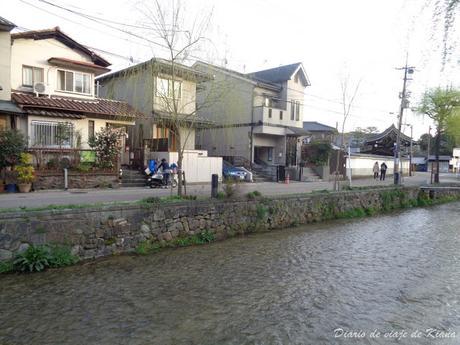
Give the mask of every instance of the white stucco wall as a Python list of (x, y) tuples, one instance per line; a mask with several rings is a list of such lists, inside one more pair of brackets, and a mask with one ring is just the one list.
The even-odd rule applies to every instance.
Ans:
[(78, 61), (92, 63), (90, 57), (83, 53), (76, 50), (72, 49), (55, 39), (50, 38), (42, 40), (24, 39), (15, 39), (12, 44), (11, 51), (11, 88), (16, 90), (25, 91), (31, 91), (31, 88), (22, 86), (22, 65), (44, 68), (44, 81), (48, 88), (50, 93), (55, 95), (77, 97), (82, 97), (86, 98), (94, 96), (94, 73), (83, 71), (91, 75), (91, 95), (68, 92), (57, 91), (57, 70), (60, 69), (71, 71), (82, 72), (82, 69), (62, 68), (49, 64), (47, 60), (53, 57), (65, 58)]
[[(372, 155), (364, 156), (359, 156), (351, 155), (351, 171), (352, 177), (362, 177), (366, 176), (369, 177), (373, 177), (373, 167), (376, 161), (380, 166), (384, 161), (387, 166), (387, 170), (386, 175), (392, 175), (394, 171), (394, 162), (393, 157), (385, 156), (370, 156)], [(409, 170), (409, 159), (402, 159), (402, 165), (403, 175), (408, 174)], [(348, 157), (347, 160), (347, 177), (350, 173), (349, 168)]]
[[(256, 120), (257, 121), (261, 120), (262, 122), (271, 124), (302, 128), (303, 126), (303, 115), (304, 93), (304, 88), (302, 84), (296, 83), (292, 80), (287, 81), (289, 82), (282, 84), (287, 86), (286, 95), (286, 99), (282, 94), (278, 94), (259, 87), (254, 88), (254, 100), (253, 104), (255, 108)], [(277, 97), (282, 99), (282, 106), (266, 107), (264, 103), (265, 101), (265, 97), (271, 97)], [(299, 121), (296, 121), (296, 116), (294, 111), (294, 120), (291, 120), (291, 109), (293, 100), (301, 102), (300, 103)], [(269, 117), (269, 109), (272, 108), (272, 118)], [(283, 118), (280, 120), (280, 111), (283, 111)]]
[(10, 74), (11, 70), (10, 60), (11, 54), (11, 45), (10, 32), (0, 31), (0, 85), (2, 89), (0, 92), (0, 100), (11, 100), (10, 94), (11, 86)]

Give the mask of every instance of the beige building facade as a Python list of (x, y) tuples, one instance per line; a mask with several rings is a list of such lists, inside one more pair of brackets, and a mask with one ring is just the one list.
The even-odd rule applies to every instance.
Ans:
[(197, 144), (204, 149), (208, 150), (210, 155), (222, 156), (231, 162), (241, 165), (249, 165), (255, 164), (272, 165), (295, 166), (299, 163), (300, 148), (299, 137), (304, 134), (303, 126), (304, 106), (303, 108), (305, 90), (310, 84), (308, 77), (302, 64), (298, 63), (252, 73), (244, 74), (224, 68), (197, 61), (193, 66), (196, 70), (214, 75), (214, 80), (201, 82), (198, 98), (199, 115), (217, 123), (213, 128), (200, 131), (197, 135)]

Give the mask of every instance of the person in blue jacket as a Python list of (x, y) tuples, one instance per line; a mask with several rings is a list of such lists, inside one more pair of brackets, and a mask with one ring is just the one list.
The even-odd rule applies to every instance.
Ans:
[(161, 163), (158, 167), (158, 171), (161, 168), (163, 176), (163, 183), (166, 187), (168, 184), (170, 172), (170, 167), (166, 159), (164, 157), (161, 161)]

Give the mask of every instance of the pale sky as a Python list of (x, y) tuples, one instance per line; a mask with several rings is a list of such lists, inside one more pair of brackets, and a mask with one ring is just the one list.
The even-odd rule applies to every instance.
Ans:
[[(460, 88), (460, 58), (458, 46), (454, 48), (445, 72), (441, 74), (440, 45), (442, 33), (436, 29), (429, 0), (332, 0), (326, 1), (304, 0), (183, 0), (188, 18), (204, 17), (212, 11), (211, 24), (206, 32), (207, 40), (203, 45), (204, 51), (194, 53), (206, 61), (242, 72), (250, 72), (296, 62), (303, 62), (312, 85), (306, 89), (304, 120), (321, 122), (335, 127), (337, 121), (341, 122), (342, 112), (340, 80), (347, 76), (352, 89), (360, 79), (361, 83), (345, 130), (352, 130), (356, 127), (376, 126), (381, 130), (396, 122), (403, 72), (395, 69), (404, 65), (407, 52), (409, 56), (409, 65), (417, 67), (408, 88), (412, 92), (411, 105), (416, 106), (422, 91), (429, 87), (450, 85)], [(67, 0), (49, 0), (54, 4), (95, 17), (103, 17), (110, 27), (36, 0), (2, 0), (0, 15), (13, 22), (22, 29), (40, 29), (58, 26), (74, 39), (92, 48), (98, 48), (97, 52), (113, 63), (112, 68), (117, 69), (128, 66), (130, 56), (136, 61), (143, 61), (153, 56), (165, 57), (165, 50), (147, 41), (164, 43), (159, 39), (135, 27), (145, 22), (145, 16), (139, 10), (140, 4), (147, 4), (150, 0), (81, 0), (74, 2)], [(426, 132), (430, 123), (426, 118), (412, 114), (410, 110), (405, 113), (405, 122), (414, 124), (414, 138)], [(138, 38), (125, 34), (123, 30), (139, 34), (144, 38)], [(160, 0), (167, 6), (170, 0)], [(459, 36), (452, 32), (451, 37)]]

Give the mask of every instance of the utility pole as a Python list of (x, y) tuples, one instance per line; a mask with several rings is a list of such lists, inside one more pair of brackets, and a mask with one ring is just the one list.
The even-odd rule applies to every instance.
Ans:
[(432, 173), (432, 169), (429, 169), (429, 162), (430, 152), (431, 134), (431, 126), (429, 126), (428, 135), (427, 155), (427, 173), (429, 170), (431, 171), (430, 176), (430, 184), (432, 184), (433, 175)]
[(395, 151), (394, 160), (394, 184), (398, 186), (401, 182), (400, 159), (400, 142), (401, 140), (400, 135), (402, 124), (404, 109), (408, 107), (407, 92), (407, 81), (413, 79), (409, 79), (408, 76), (414, 73), (415, 67), (408, 67), (408, 55), (406, 55), (406, 62), (405, 66), (397, 69), (400, 70), (404, 70), (403, 87), (400, 97), (401, 99), (400, 110), (398, 122), (398, 130), (397, 134)]
[(404, 125), (410, 127), (411, 134), (410, 138), (411, 142), (410, 141), (409, 164), (409, 176), (412, 176), (412, 166), (413, 148), (413, 125), (411, 124), (406, 124)]

